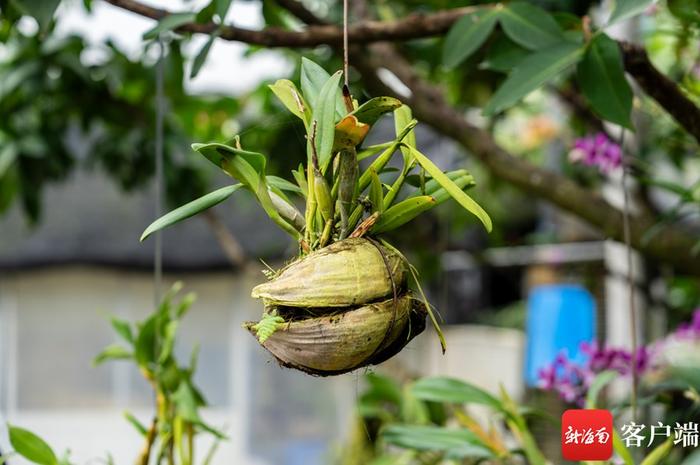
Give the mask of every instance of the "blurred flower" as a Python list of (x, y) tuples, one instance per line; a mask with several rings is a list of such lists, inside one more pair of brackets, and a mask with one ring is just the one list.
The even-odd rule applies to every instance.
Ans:
[(623, 376), (631, 375), (634, 362), (638, 375), (645, 375), (661, 368), (668, 364), (697, 365), (700, 354), (700, 308), (695, 310), (691, 322), (683, 324), (665, 338), (649, 345), (640, 347), (635, 354), (626, 349), (601, 347), (596, 343), (582, 342), (580, 349), (587, 359), (583, 364), (572, 361), (563, 352), (549, 365), (539, 371), (539, 387), (546, 390), (554, 390), (567, 402), (583, 405), (589, 388), (596, 376), (603, 371), (612, 370)]
[(700, 339), (700, 308), (694, 310), (691, 322), (682, 324), (678, 328), (673, 334), (673, 336), (683, 339)]
[(587, 166), (596, 166), (602, 174), (608, 174), (622, 165), (622, 151), (619, 145), (612, 141), (603, 133), (598, 133), (595, 135), (576, 139), (573, 148), (569, 154), (569, 160), (573, 163), (581, 163)]
[(528, 118), (522, 130), (521, 140), (522, 148), (529, 150), (535, 149), (554, 138), (559, 133), (559, 128), (553, 120), (543, 115), (540, 115), (532, 118)]

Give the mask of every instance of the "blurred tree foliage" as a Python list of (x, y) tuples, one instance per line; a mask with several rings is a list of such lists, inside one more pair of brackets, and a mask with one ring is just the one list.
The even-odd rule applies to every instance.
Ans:
[[(480, 181), (473, 193), (493, 216), (498, 231), (488, 239), (493, 245), (556, 239), (547, 224), (537, 221), (536, 203), (524, 192), (531, 192), (594, 224), (606, 236), (621, 239), (621, 225), (606, 223), (610, 216), (590, 214), (590, 196), (573, 199), (561, 195), (555, 187), (566, 178), (584, 190), (597, 191), (606, 179), (586, 167), (571, 165), (565, 156), (573, 138), (606, 129), (603, 120), (629, 125), (632, 107), (635, 135), (634, 174), (641, 183), (640, 201), (660, 223), (650, 228), (648, 218), (633, 230), (635, 245), (645, 252), (673, 224), (691, 225), (700, 211), (698, 181), (693, 176), (697, 141), (665, 109), (637, 89), (632, 99), (623, 74), (604, 92), (586, 82), (602, 82), (594, 76), (620, 62), (605, 31), (609, 10), (597, 0), (533, 0), (529, 2), (507, 2), (495, 8), (508, 9), (487, 27), (475, 13), (472, 23), (460, 19), (437, 35), (414, 40), (395, 40), (391, 48), (424, 83), (443, 90), (453, 118), (467, 116), (468, 124), (484, 130), (466, 138), (421, 114), (415, 115), (454, 142), (467, 154), (466, 162)], [(101, 60), (85, 60), (89, 46), (79, 37), (55, 38), (53, 12), (60, 1), (0, 0), (0, 111), (9, 117), (0, 119), (0, 210), (20, 200), (30, 220), (39, 218), (42, 187), (64, 178), (78, 165), (102, 169), (127, 190), (142, 187), (154, 173), (155, 61), (159, 47), (151, 41), (160, 34), (167, 42), (165, 95), (167, 99), (165, 152), (168, 199), (175, 206), (210, 190), (214, 173), (189, 149), (190, 141), (222, 141), (240, 133), (245, 145), (272, 156), (270, 172), (286, 176), (302, 160), (305, 142), (301, 125), (281, 109), (264, 82), (250, 92), (234, 97), (188, 95), (183, 84), (207, 65), (207, 56), (218, 37), (225, 38), (228, 26), (222, 19), (231, 6), (231, 0), (212, 0), (198, 10), (186, 2), (183, 10), (162, 19), (163, 11), (149, 17), (160, 19), (146, 37), (143, 57), (133, 59), (108, 42), (100, 47)], [(700, 100), (700, 60), (697, 0), (674, 0), (655, 6), (649, 1), (620, 1), (615, 3), (624, 20), (636, 15), (642, 34), (640, 40), (652, 60), (690, 102)], [(263, 25), (252, 32), (296, 32), (320, 23), (340, 24), (342, 1), (261, 1)], [(351, 2), (351, 21), (400, 22), (416, 12), (428, 17), (465, 6), (465, 2), (445, 0)], [(275, 50), (294, 64), (302, 54), (332, 70), (342, 66), (336, 49), (322, 42), (316, 47), (283, 46)], [(544, 31), (571, 45), (571, 66), (562, 70), (538, 66)], [(546, 78), (534, 85), (506, 93), (520, 65), (529, 62), (530, 71), (546, 71)], [(212, 37), (191, 56), (183, 57), (182, 46), (193, 36), (187, 26), (205, 27)], [(350, 69), (351, 91), (361, 101), (374, 93), (365, 75)], [(447, 217), (460, 230), (475, 224), (448, 212), (433, 226), (426, 222), (425, 237), (439, 235)], [(497, 167), (495, 153), (478, 153), (480, 149), (493, 150), (492, 140), (513, 158)], [(523, 33), (507, 19), (515, 14), (534, 21), (534, 28)], [(543, 173), (540, 168), (557, 175), (544, 190), (530, 181)], [(658, 250), (650, 254), (677, 262), (688, 256), (669, 246), (675, 257)], [(471, 34), (479, 34), (478, 46), (465, 48), (458, 40)], [(493, 1), (477, 0), (467, 3), (475, 8), (494, 8)], [(248, 56), (267, 50), (266, 46), (248, 44)], [(592, 52), (602, 53), (607, 66), (597, 66)], [(535, 170), (512, 175), (508, 169), (518, 160), (526, 161), (512, 171)], [(108, 1), (125, 9), (141, 2)], [(18, 27), (22, 15), (24, 24), (36, 20), (38, 28)], [(621, 108), (610, 108), (611, 97), (620, 96)], [(393, 74), (399, 69), (394, 61), (384, 63)], [(462, 240), (437, 247), (464, 247)], [(540, 89), (521, 102), (531, 89)], [(298, 76), (297, 67), (289, 75)]]

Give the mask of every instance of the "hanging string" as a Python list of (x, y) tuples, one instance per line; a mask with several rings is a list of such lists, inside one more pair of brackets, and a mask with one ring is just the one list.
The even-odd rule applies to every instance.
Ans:
[[(635, 279), (633, 269), (633, 250), (631, 242), (630, 222), (629, 218), (630, 202), (627, 186), (627, 164), (623, 155), (622, 172), (623, 212), (623, 231), (627, 254), (627, 270), (629, 301), (629, 315), (631, 335), (632, 366), (631, 369), (632, 379), (630, 404), (632, 409), (632, 416), (634, 421), (638, 420), (637, 409), (638, 411), (638, 359), (637, 316), (635, 300)], [(620, 139), (620, 147), (624, 155), (625, 131), (623, 127)]]
[(345, 88), (348, 88), (349, 81), (348, 72), (349, 65), (348, 38), (348, 0), (343, 0), (343, 64), (344, 84)]
[[(161, 38), (158, 38), (157, 42), (159, 49), (159, 56), (156, 65), (156, 114), (155, 137), (155, 183), (156, 187), (155, 198), (155, 218), (161, 217), (162, 212), (163, 195), (164, 189), (163, 162), (163, 130), (164, 108), (164, 76), (163, 63), (165, 52), (165, 46)], [(154, 264), (154, 298), (156, 307), (159, 305), (161, 296), (162, 276), (162, 241), (161, 232), (157, 231), (155, 237)]]

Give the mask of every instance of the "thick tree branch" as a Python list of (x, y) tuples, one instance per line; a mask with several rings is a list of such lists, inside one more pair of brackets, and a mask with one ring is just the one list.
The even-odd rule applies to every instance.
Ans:
[[(641, 88), (673, 116), (680, 125), (700, 142), (700, 108), (684, 95), (675, 83), (657, 70), (642, 47), (622, 41), (620, 45), (623, 54), (626, 71), (635, 78)], [(225, 40), (242, 42), (269, 47), (310, 47), (324, 44), (337, 45), (342, 42), (342, 29), (338, 26), (327, 24), (295, 0), (278, 0), (278, 3), (309, 25), (304, 31), (292, 31), (272, 27), (261, 30), (252, 30), (229, 25), (221, 29), (220, 37)], [(365, 20), (352, 25), (348, 31), (349, 41), (354, 44), (363, 44), (385, 41), (401, 41), (429, 37), (443, 34), (462, 16), (483, 7), (468, 6), (424, 14), (414, 14), (395, 21), (379, 21)], [(135, 0), (106, 0), (107, 2), (146, 17), (158, 20), (171, 13), (166, 10), (152, 7)], [(213, 23), (204, 24), (190, 23), (179, 27), (177, 31), (184, 32), (211, 34), (220, 27)]]
[(621, 42), (620, 45), (624, 59), (624, 64), (627, 71), (647, 94), (659, 103), (682, 127), (700, 142), (700, 109), (687, 97), (683, 93), (676, 83), (660, 72), (651, 62), (644, 48), (628, 42)]
[[(439, 88), (423, 80), (408, 62), (388, 44), (379, 43), (369, 46), (369, 50), (359, 50), (357, 44), (385, 41), (397, 41), (443, 34), (460, 17), (471, 10), (472, 6), (426, 15), (415, 15), (393, 22), (364, 21), (351, 27), (349, 33), (350, 41), (354, 43), (352, 61), (370, 86), (378, 93), (395, 94), (378, 78), (377, 69), (386, 68), (393, 72), (413, 93), (407, 100), (417, 117), (445, 135), (454, 139), (486, 166), (492, 174), (530, 193), (538, 196), (576, 215), (601, 230), (607, 236), (621, 241), (623, 229), (621, 213), (598, 194), (581, 187), (573, 181), (559, 174), (545, 170), (507, 152), (496, 143), (488, 132), (472, 125), (455, 109), (448, 104)], [(636, 248), (659, 261), (671, 263), (683, 271), (700, 275), (700, 262), (688, 254), (695, 241), (676, 228), (667, 227), (649, 245), (642, 242), (643, 233), (657, 222), (651, 215), (640, 214), (631, 219), (632, 243)], [(322, 44), (337, 45), (341, 42), (341, 28), (329, 25), (313, 25), (300, 32), (269, 28), (261, 31), (253, 31), (230, 26), (225, 27), (220, 38), (273, 47), (277, 46), (302, 47)], [(665, 79), (663, 87), (674, 86), (673, 102), (681, 101), (685, 112), (700, 116), (700, 110), (680, 93), (673, 83), (655, 69), (644, 52), (622, 44), (627, 70), (652, 88), (655, 80)], [(131, 0), (106, 0), (113, 4), (153, 19), (159, 19), (169, 13)], [(672, 112), (681, 124), (696, 137), (700, 138), (699, 116), (682, 117)], [(193, 23), (180, 27), (181, 32), (211, 33), (217, 26)], [(663, 93), (649, 90), (651, 96), (664, 105), (670, 105)], [(297, 10), (298, 5), (291, 5), (290, 11), (302, 19), (311, 13), (307, 10)], [(296, 4), (295, 0), (278, 0), (280, 4)], [(314, 17), (313, 24), (321, 24), (322, 20)]]

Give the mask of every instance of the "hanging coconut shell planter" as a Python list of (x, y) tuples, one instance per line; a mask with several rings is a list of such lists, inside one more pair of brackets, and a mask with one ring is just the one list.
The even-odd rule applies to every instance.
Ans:
[[(142, 238), (221, 202), (241, 188), (252, 192), (268, 216), (299, 243), (299, 254), (280, 270), (266, 270), (267, 281), (253, 287), (251, 296), (262, 301), (263, 313), (260, 321), (244, 323), (244, 327), (284, 366), (321, 376), (342, 374), (365, 366), (381, 363), (399, 352), (414, 337), (424, 331), (426, 315), (430, 317), (444, 350), (444, 341), (432, 309), (422, 293), (416, 271), (399, 251), (383, 239), (383, 233), (398, 229), (428, 210), (451, 198), (480, 219), (488, 230), (492, 227), (488, 215), (465, 191), (475, 184), (467, 170), (444, 172), (417, 149), (411, 110), (393, 97), (376, 97), (360, 105), (351, 98), (346, 86), (340, 87), (341, 72), (330, 75), (311, 60), (302, 59), (301, 92), (291, 81), (281, 80), (269, 87), (288, 110), (303, 121), (307, 135), (307, 161), (292, 172), (294, 182), (266, 174), (266, 156), (244, 149), (238, 136), (228, 143), (193, 144), (193, 148), (240, 183), (210, 193), (163, 216), (148, 227)], [(393, 113), (396, 131), (395, 139), (380, 144), (363, 146), (364, 138), (380, 116)], [(385, 168), (394, 156), (402, 157), (401, 167), (396, 174)], [(302, 200), (305, 205), (303, 213), (297, 208)]]

